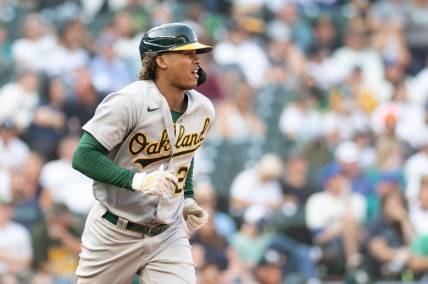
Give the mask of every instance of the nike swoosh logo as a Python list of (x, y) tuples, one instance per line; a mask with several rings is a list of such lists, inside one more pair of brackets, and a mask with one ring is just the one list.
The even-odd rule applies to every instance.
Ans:
[(159, 107), (155, 108), (150, 108), (150, 105), (147, 109), (148, 112), (151, 112), (159, 109)]

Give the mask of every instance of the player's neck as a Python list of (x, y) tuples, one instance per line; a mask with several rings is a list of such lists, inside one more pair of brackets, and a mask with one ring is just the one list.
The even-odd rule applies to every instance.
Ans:
[(161, 93), (165, 98), (166, 99), (168, 104), (171, 111), (181, 112), (181, 113), (185, 111), (186, 107), (185, 101), (184, 90), (179, 89), (175, 87), (170, 84), (166, 83), (161, 80), (156, 80), (155, 83), (157, 87)]

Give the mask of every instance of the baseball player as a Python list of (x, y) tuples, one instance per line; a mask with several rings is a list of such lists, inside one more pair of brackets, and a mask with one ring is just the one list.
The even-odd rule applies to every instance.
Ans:
[(196, 34), (189, 26), (179, 23), (171, 23), (152, 28), (142, 38), (139, 48), (143, 65), (139, 80), (107, 96), (99, 105), (92, 119), (83, 126), (84, 133), (73, 156), (73, 167), (94, 180), (93, 189), (97, 202), (88, 215), (82, 239), (82, 249), (76, 274), (79, 283), (130, 283), (136, 272), (143, 283), (195, 283), (196, 277), (188, 237), (189, 230), (197, 230), (208, 221), (208, 213), (193, 200), (192, 181), (193, 155), (206, 138), (214, 119), (214, 108), (208, 99), (193, 89), (204, 81), (206, 76), (200, 65), (198, 54), (210, 51), (212, 47), (199, 43)]

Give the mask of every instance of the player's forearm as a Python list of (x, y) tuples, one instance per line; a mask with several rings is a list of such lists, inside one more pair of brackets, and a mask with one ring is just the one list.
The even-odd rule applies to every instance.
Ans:
[(103, 146), (91, 135), (85, 132), (82, 137), (78, 146), (73, 156), (72, 167), (89, 177), (97, 181), (114, 185), (123, 188), (132, 189), (132, 181), (134, 173), (127, 169), (120, 167), (114, 163), (106, 156), (107, 152)]

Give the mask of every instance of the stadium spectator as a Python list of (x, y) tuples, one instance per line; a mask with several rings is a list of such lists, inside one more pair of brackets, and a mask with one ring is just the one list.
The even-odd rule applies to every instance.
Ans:
[(312, 245), (312, 237), (306, 225), (305, 216), (305, 205), (310, 196), (319, 191), (318, 184), (311, 184), (309, 180), (309, 161), (300, 150), (292, 150), (285, 162), (285, 169), (283, 178), (281, 182), (283, 197), (281, 205), (273, 214), (269, 221), (274, 224), (277, 233), (286, 235), (302, 243)]
[(81, 129), (80, 129), (92, 116), (97, 106), (101, 99), (100, 94), (95, 90), (90, 72), (85, 68), (76, 69), (73, 76), (73, 87), (71, 97), (69, 101), (67, 101), (64, 107), (64, 111), (66, 115), (68, 131), (73, 134), (80, 133)]
[(114, 44), (114, 49), (119, 58), (125, 61), (128, 67), (131, 71), (130, 73), (137, 77), (138, 71), (141, 67), (140, 56), (137, 52), (141, 35), (140, 33), (136, 33), (136, 31), (141, 31), (136, 29), (131, 13), (131, 11), (125, 10), (117, 13), (114, 17), (112, 23), (112, 28), (113, 32), (117, 38)]
[(0, 110), (0, 120), (10, 119), (20, 130), (27, 128), (31, 122), (33, 112), (39, 101), (38, 86), (38, 77), (36, 73), (28, 71), (23, 71), (18, 73), (16, 80), (5, 85), (0, 89), (0, 105), (2, 106)]
[[(114, 48), (117, 38), (111, 31), (104, 31), (99, 37), (96, 42), (96, 55), (91, 60), (89, 67), (95, 89), (104, 96), (116, 90), (118, 90), (137, 78), (137, 73), (133, 74), (126, 64), (126, 62), (119, 58)], [(115, 80), (111, 80), (111, 78), (115, 78)]]
[(417, 236), (428, 236), (428, 221), (427, 223), (428, 217), (428, 175), (423, 175), (420, 180), (420, 188), (418, 196), (418, 199), (416, 203), (409, 203), (409, 214)]
[(57, 77), (49, 79), (47, 83), (46, 99), (41, 101), (35, 109), (31, 124), (26, 132), (25, 137), (26, 141), (31, 141), (32, 148), (38, 152), (44, 155), (46, 159), (50, 160), (56, 158), (59, 140), (66, 134), (66, 118), (64, 112), (64, 107), (66, 99), (66, 92), (65, 87), (61, 79)]
[[(381, 275), (395, 279), (399, 278), (404, 271), (408, 269), (417, 275), (426, 272), (428, 268), (428, 257), (417, 254), (409, 249), (415, 238), (415, 232), (409, 217), (405, 199), (399, 192), (392, 192), (382, 198), (382, 212), (378, 217), (370, 226), (368, 230), (368, 240), (367, 244), (369, 252), (374, 262), (372, 267), (380, 267), (380, 271), (374, 271), (375, 275), (379, 277)], [(376, 275), (376, 272), (381, 274)]]
[(313, 194), (319, 191), (315, 185), (309, 184), (308, 176), (309, 164), (308, 160), (303, 153), (298, 150), (293, 151), (287, 157), (285, 163), (285, 173), (282, 184), (282, 191), (285, 202), (289, 202), (295, 204), (296, 207), (304, 207), (309, 197)]
[(60, 37), (58, 43), (52, 51), (51, 50), (46, 60), (51, 63), (46, 66), (46, 71), (49, 76), (62, 76), (69, 77), (75, 69), (83, 67), (87, 65), (89, 61), (89, 53), (85, 49), (88, 36), (85, 25), (84, 25), (77, 19), (66, 21), (60, 28), (58, 32)]
[[(361, 74), (364, 85), (372, 91), (377, 89), (376, 88), (382, 80), (384, 73), (383, 66), (380, 55), (370, 47), (368, 43), (368, 28), (363, 20), (356, 18), (349, 21), (346, 33), (345, 46), (338, 48), (333, 55), (334, 64), (337, 69), (337, 75), (336, 80), (341, 81), (351, 74), (356, 67), (361, 68)], [(382, 100), (382, 98), (378, 98), (378, 100)]]
[(56, 46), (56, 39), (53, 34), (48, 33), (48, 29), (42, 22), (38, 13), (32, 13), (25, 17), (22, 27), (22, 33), (23, 37), (14, 41), (12, 45), (12, 56), (18, 70), (46, 71), (47, 64), (51, 64), (52, 63), (46, 60)]
[(412, 102), (409, 97), (410, 90), (404, 81), (400, 81), (396, 86), (390, 101), (382, 103), (375, 109), (372, 119), (375, 132), (376, 131), (382, 131), (382, 120), (390, 113), (397, 116), (396, 134), (399, 139), (404, 141), (409, 144), (413, 148), (418, 148), (423, 142), (424, 136), (427, 126), (424, 119), (425, 111), (423, 105)]
[(364, 220), (366, 209), (366, 201), (362, 195), (351, 190), (350, 182), (337, 165), (329, 165), (324, 170), (322, 174), (322, 183), (324, 187), (324, 191), (312, 195), (309, 199), (306, 205), (306, 221), (309, 228), (313, 233), (314, 238), (314, 242), (322, 247), (324, 260), (337, 270), (343, 269), (340, 264), (346, 264), (347, 269), (355, 269), (361, 264), (362, 258), (360, 254), (360, 243), (363, 236), (361, 227)]
[(31, 242), (31, 237), (28, 231), (21, 225), (12, 221), (11, 220), (14, 208), (10, 200), (6, 200), (2, 198), (0, 201), (0, 275), (11, 273), (17, 276), (23, 276), (29, 273), (31, 262), (33, 256)]
[(282, 174), (282, 162), (276, 155), (270, 154), (265, 154), (259, 161), (255, 167), (243, 171), (237, 175), (231, 186), (230, 193), (231, 200), (230, 207), (230, 211), (232, 214), (241, 215), (245, 209), (253, 205), (258, 205), (267, 209), (277, 209), (281, 203), (282, 197), (281, 187), (279, 181)]
[[(306, 92), (302, 90), (302, 93), (298, 94), (294, 102), (287, 105), (281, 114), (279, 125), (280, 130), (286, 138), (292, 141), (296, 141), (309, 142), (314, 140), (321, 136), (322, 132), (322, 115), (317, 106), (318, 102), (316, 97), (312, 93)], [(305, 127), (301, 127), (301, 125), (305, 125)]]
[(22, 166), (29, 153), (29, 148), (27, 144), (21, 140), (18, 136), (18, 130), (16, 124), (11, 120), (7, 119), (0, 122), (0, 153), (1, 151), (0, 160), (0, 168), (6, 170), (16, 168)]
[(364, 196), (368, 196), (373, 193), (373, 187), (363, 170), (361, 166), (361, 160), (362, 156), (360, 150), (357, 146), (355, 142), (351, 141), (345, 141), (339, 144), (335, 150), (335, 160), (341, 170), (343, 175), (348, 179), (349, 179), (352, 191), (358, 193), (362, 194)]
[(95, 200), (91, 189), (92, 187), (92, 180), (82, 175), (72, 168), (71, 162), (74, 151), (80, 139), (71, 136), (63, 138), (59, 145), (58, 153), (59, 159), (48, 162), (43, 167), (41, 173), (40, 181), (43, 188), (43, 192), (45, 204), (48, 208), (52, 207), (54, 203), (62, 203), (66, 204), (70, 211), (77, 216), (85, 217)]
[(254, 96), (254, 90), (248, 84), (242, 83), (238, 83), (235, 87), (234, 93), (228, 94), (229, 99), (217, 104), (216, 133), (219, 137), (226, 139), (238, 141), (243, 141), (248, 139), (261, 137), (265, 132), (265, 127), (261, 120), (257, 116), (253, 108)]
[(244, 211), (243, 220), (238, 232), (232, 236), (230, 243), (232, 247), (237, 251), (240, 260), (247, 269), (254, 269), (259, 261), (261, 260), (271, 240), (271, 235), (265, 232), (264, 233), (263, 223), (266, 219), (269, 213), (265, 208), (255, 205), (249, 207)]
[(216, 192), (214, 188), (210, 183), (206, 182), (199, 182), (194, 185), (194, 189), (195, 199), (210, 215), (213, 221), (216, 232), (222, 236), (227, 239), (228, 238), (235, 233), (237, 229), (234, 220), (227, 214), (218, 210), (217, 205), (217, 199)]
[(46, 224), (41, 224), (34, 228), (32, 232), (32, 236), (34, 252), (34, 263), (38, 270), (48, 272), (56, 276), (71, 280), (77, 267), (78, 261), (78, 255), (81, 249), (80, 244), (80, 238), (83, 231), (83, 225), (82, 221), (74, 217), (64, 203), (56, 203), (47, 211), (46, 218)]
[(218, 43), (213, 50), (213, 56), (216, 63), (220, 65), (237, 65), (246, 77), (246, 81), (253, 87), (258, 87), (262, 85), (265, 74), (269, 65), (267, 57), (264, 51), (256, 42), (252, 41), (250, 37), (246, 31), (236, 23), (230, 25), (228, 31), (228, 35), (227, 39)]
[(390, 170), (399, 170), (403, 166), (406, 155), (406, 151), (407, 152), (411, 151), (410, 146), (403, 141), (398, 138), (396, 132), (397, 118), (394, 113), (390, 113), (384, 116), (384, 130), (378, 134), (375, 146), (376, 150), (376, 159), (377, 157), (376, 166), (378, 169), (387, 171)]
[[(348, 77), (349, 81), (345, 82), (339, 87), (332, 89), (328, 99), (330, 107), (323, 115), (322, 125), (323, 135), (329, 145), (336, 145), (345, 140), (351, 140), (357, 133), (367, 131), (369, 128), (369, 120), (367, 114), (362, 108), (358, 101), (359, 94), (346, 91), (354, 91), (359, 89), (359, 87), (353, 88), (348, 88), (356, 81), (355, 85), (359, 85), (358, 81), (361, 81), (361, 69), (356, 67)], [(349, 85), (347, 84), (353, 82)]]
[(208, 224), (193, 234), (191, 238), (192, 246), (192, 252), (197, 269), (199, 283), (231, 283), (235, 278), (239, 278), (239, 275), (242, 269), (241, 267), (236, 253), (230, 245), (226, 238), (220, 235), (215, 226), (212, 218), (208, 223)]
[(39, 181), (40, 171), (44, 161), (38, 154), (31, 152), (28, 156), (21, 168), (12, 171), (11, 178), (11, 196), (13, 201), (14, 209), (13, 220), (19, 223), (31, 231), (34, 226), (42, 222), (43, 220), (41, 193), (42, 190)]
[(428, 13), (428, 1), (424, 0), (412, 0), (407, 3), (405, 11), (405, 31), (406, 37), (412, 56), (412, 60), (410, 68), (411, 73), (415, 74), (425, 67), (427, 63), (428, 55), (427, 51), (428, 45), (428, 21), (426, 21), (426, 16)]
[(381, 201), (384, 197), (393, 192), (398, 193), (402, 191), (402, 185), (403, 179), (401, 173), (398, 171), (380, 171), (375, 188), (375, 190), (372, 195), (367, 196), (367, 211), (366, 215), (367, 223), (371, 223), (374, 217), (381, 213), (382, 210), (381, 205)]
[(406, 2), (409, 1), (401, 0), (392, 0), (394, 1), (386, 0), (379, 0), (374, 3), (371, 10), (371, 14), (376, 22), (376, 26), (381, 25), (386, 22), (390, 20), (397, 21), (400, 25), (404, 25), (406, 18)]
[(316, 49), (323, 50), (327, 56), (330, 56), (339, 46), (338, 32), (335, 23), (332, 18), (332, 17), (326, 14), (320, 14), (318, 18), (316, 19), (313, 27), (314, 31), (314, 38), (309, 49)]
[(287, 26), (290, 30), (293, 41), (297, 46), (303, 52), (307, 51), (312, 40), (312, 31), (309, 25), (306, 20), (301, 14), (297, 3), (291, 2), (285, 2), (278, 10), (274, 11), (276, 16), (275, 20), (283, 25)]
[(282, 268), (287, 260), (276, 251), (274, 250), (267, 250), (262, 258), (257, 265), (255, 269), (255, 277), (259, 284), (278, 284), (283, 283), (284, 276)]
[(409, 203), (413, 203), (417, 202), (417, 197), (419, 193), (421, 177), (424, 175), (428, 174), (428, 132), (426, 131), (423, 135), (423, 139), (425, 139), (421, 141), (421, 147), (418, 152), (414, 154), (405, 162), (403, 170), (407, 183), (405, 191), (405, 195)]
[(8, 31), (5, 26), (3, 26), (0, 22), (0, 79), (0, 84), (2, 84), (6, 82), (11, 78), (10, 73), (12, 72), (13, 68), (10, 42), (8, 39)]

